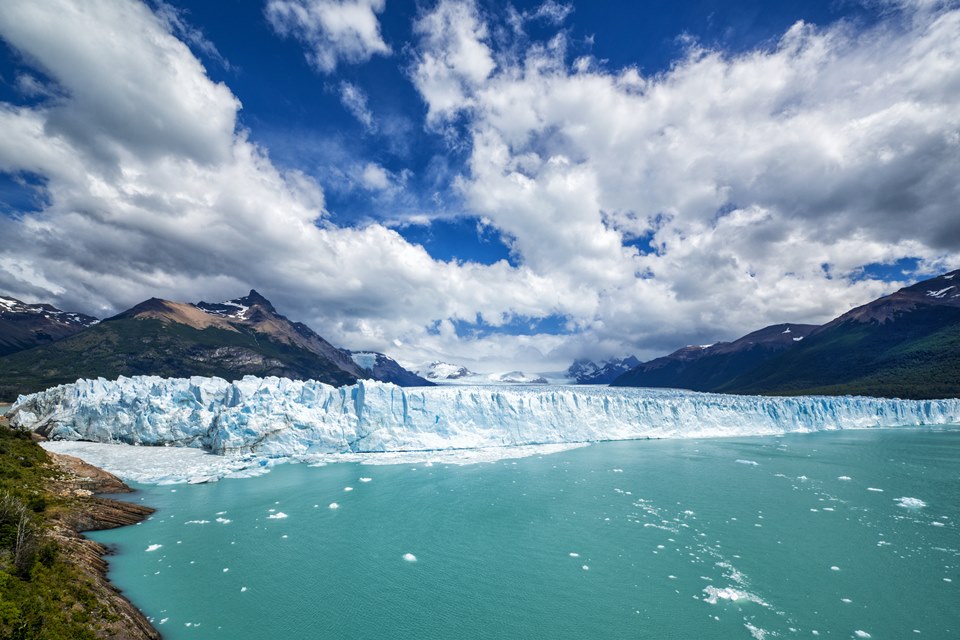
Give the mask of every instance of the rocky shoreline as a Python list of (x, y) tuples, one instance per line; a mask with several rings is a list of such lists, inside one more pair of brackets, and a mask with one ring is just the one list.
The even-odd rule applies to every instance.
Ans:
[[(43, 451), (49, 463), (48, 473), (42, 487), (46, 502), (51, 505), (43, 519), (43, 538), (56, 546), (58, 557), (73, 568), (73, 575), (84, 584), (96, 601), (96, 607), (84, 607), (89, 617), (86, 626), (95, 637), (119, 640), (160, 640), (162, 636), (142, 613), (108, 580), (108, 564), (105, 558), (112, 552), (108, 547), (83, 536), (83, 532), (135, 525), (150, 516), (155, 510), (146, 506), (97, 495), (128, 493), (134, 491), (115, 476), (72, 456)], [(10, 429), (6, 418), (0, 416), (0, 429)], [(32, 434), (34, 442), (43, 438)]]
[(108, 493), (112, 494), (133, 492), (120, 479), (75, 457), (47, 452), (51, 459), (61, 472), (57, 485), (53, 490), (65, 497), (73, 498), (71, 508), (54, 518), (51, 532), (83, 573), (89, 577), (96, 588), (102, 603), (116, 615), (117, 621), (103, 621), (105, 637), (134, 640), (159, 640), (161, 636), (145, 617), (107, 578), (108, 564), (104, 558), (110, 553), (109, 548), (83, 536), (83, 532), (134, 525), (150, 516), (155, 510), (146, 506), (99, 496), (94, 494)]

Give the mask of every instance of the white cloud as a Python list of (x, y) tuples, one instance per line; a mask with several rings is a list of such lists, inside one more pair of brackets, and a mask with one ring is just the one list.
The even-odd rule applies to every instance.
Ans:
[(388, 172), (380, 165), (371, 162), (366, 164), (363, 169), (361, 176), (362, 183), (368, 189), (381, 191), (390, 188), (391, 184), (390, 178)]
[(574, 12), (574, 7), (569, 4), (559, 3), (554, 0), (547, 0), (539, 6), (533, 11), (528, 13), (526, 17), (529, 19), (542, 19), (555, 25), (559, 25), (563, 23), (570, 14)]
[(366, 94), (357, 85), (344, 81), (340, 83), (339, 92), (341, 102), (344, 106), (364, 127), (367, 131), (372, 132), (376, 131), (377, 126), (372, 113), (368, 106), (368, 102)]
[[(567, 305), (574, 310), (579, 304), (571, 292), (557, 291), (544, 276), (500, 262), (490, 266), (437, 261), (393, 231), (375, 223), (363, 228), (341, 228), (325, 220), (323, 190), (304, 173), (279, 171), (260, 148), (234, 127), (239, 103), (225, 86), (211, 82), (188, 48), (171, 35), (166, 24), (140, 4), (90, 0), (77, 8), (64, 2), (39, 5), (26, 1), (0, 5), (0, 35), (67, 90), (55, 104), (30, 107), (0, 104), (0, 170), (10, 173), (29, 172), (45, 177), (48, 205), (40, 212), (0, 221), (5, 246), (0, 249), (0, 282), (6, 292), (100, 313), (114, 312), (152, 295), (189, 300), (227, 298), (254, 286), (270, 296), (289, 316), (307, 321), (332, 340), (348, 347), (390, 349), (395, 340), (408, 347), (398, 351), (412, 361), (427, 327), (444, 318), (506, 320), (514, 313), (541, 317)], [(372, 164), (360, 171), (372, 188), (397, 189), (408, 177)]]
[(474, 4), (455, 0), (441, 0), (434, 10), (421, 16), (414, 26), (414, 30), (421, 38), (421, 44), (412, 79), (428, 105), (428, 124), (439, 124), (446, 118), (467, 107), (472, 101), (472, 96), (490, 76), (496, 66), (486, 41), (488, 37), (487, 25), (482, 21)]
[[(797, 22), (774, 47), (732, 56), (691, 44), (687, 55), (662, 74), (643, 78), (634, 67), (609, 71), (592, 63), (567, 65), (564, 36), (500, 56), (484, 38), (485, 30), (472, 3), (443, 0), (421, 22), (422, 40), (412, 77), (434, 119), (464, 118), (471, 159), (458, 184), (471, 212), (487, 217), (509, 238), (523, 265), (566, 288), (579, 288), (588, 313), (574, 320), (591, 333), (594, 346), (606, 341), (643, 348), (696, 337), (729, 338), (769, 323), (784, 321), (823, 321), (896, 285), (857, 279), (863, 265), (914, 256), (940, 266), (960, 266), (960, 219), (956, 214), (960, 169), (960, 12), (942, 7), (892, 14), (874, 28), (859, 32), (845, 22), (822, 28)], [(453, 64), (437, 65), (462, 49), (467, 34), (478, 59), (492, 61), (470, 77)], [(636, 251), (629, 243), (637, 237), (649, 241), (658, 251)]]
[(333, 72), (340, 61), (351, 63), (365, 62), (375, 55), (390, 55), (391, 49), (382, 38), (377, 14), (385, 9), (385, 0), (268, 0), (265, 9), (267, 19), (275, 31), (282, 36), (293, 36), (308, 48), (306, 54), (308, 61), (318, 70), (325, 73)]
[[(43, 177), (44, 210), (0, 221), (0, 285), (8, 293), (104, 314), (156, 295), (181, 299), (225, 299), (254, 286), (273, 298), (278, 307), (345, 347), (382, 349), (410, 363), (438, 358), (462, 361), (477, 368), (563, 368), (575, 355), (655, 355), (679, 344), (729, 338), (777, 321), (823, 321), (896, 285), (856, 279), (863, 265), (916, 255), (928, 265), (960, 266), (960, 222), (956, 215), (960, 166), (960, 12), (944, 7), (891, 14), (875, 28), (793, 26), (774, 47), (732, 56), (692, 45), (687, 55), (659, 76), (643, 76), (634, 68), (608, 69), (601, 63), (567, 64), (564, 36), (499, 52), (484, 18), (472, 3), (444, 0), (418, 19), (412, 78), (428, 107), (428, 127), (464, 132), (470, 158), (455, 185), (466, 209), (503, 233), (520, 267), (438, 261), (382, 224), (342, 229), (326, 218), (324, 192), (308, 175), (280, 170), (237, 124), (239, 101), (224, 84), (215, 83), (169, 24), (138, 2), (9, 0), (0, 4), (0, 35), (53, 83), (54, 99), (29, 107), (0, 102), (0, 171)], [(542, 317), (554, 314), (569, 316), (575, 336), (457, 336), (452, 319), (503, 325), (518, 316)], [(388, 199), (409, 174), (352, 160), (341, 168), (346, 182)], [(375, 5), (366, 5), (379, 40)]]

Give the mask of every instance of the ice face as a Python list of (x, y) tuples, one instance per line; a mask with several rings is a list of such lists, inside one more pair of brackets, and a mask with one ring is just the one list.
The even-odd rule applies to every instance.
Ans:
[(730, 396), (669, 390), (570, 386), (515, 388), (487, 386), (402, 389), (392, 384), (368, 381), (337, 388), (313, 381), (248, 377), (232, 383), (216, 378), (165, 379), (157, 377), (137, 377), (115, 380), (83, 380), (19, 398), (11, 411), (13, 425), (46, 433), (51, 439), (192, 447), (219, 453), (254, 453), (265, 456), (296, 456), (343, 453), (422, 451), (649, 438), (759, 435), (866, 427), (953, 424), (960, 422), (960, 399), (917, 401), (855, 397), (791, 397)]

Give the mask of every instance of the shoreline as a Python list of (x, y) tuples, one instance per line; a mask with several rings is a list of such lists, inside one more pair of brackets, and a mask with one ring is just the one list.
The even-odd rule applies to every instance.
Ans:
[[(107, 497), (101, 494), (135, 493), (132, 489), (116, 476), (73, 456), (47, 451), (39, 447), (40, 436), (32, 435), (33, 446), (43, 450), (52, 473), (42, 484), (50, 505), (43, 520), (44, 538), (55, 545), (62, 561), (73, 569), (82, 584), (91, 591), (97, 602), (97, 608), (86, 609), (91, 619), (85, 626), (95, 637), (125, 640), (162, 640), (162, 636), (141, 611), (108, 578), (109, 565), (107, 557), (113, 553), (109, 547), (83, 536), (85, 532), (135, 525), (149, 517), (156, 510), (148, 506)], [(0, 414), (0, 429), (10, 429), (8, 421)]]
[(83, 536), (84, 532), (131, 526), (143, 521), (156, 511), (151, 507), (105, 497), (97, 494), (135, 493), (132, 489), (117, 477), (76, 457), (47, 451), (50, 460), (63, 474), (58, 483), (58, 490), (81, 501), (53, 522), (52, 533), (70, 553), (78, 568), (92, 579), (106, 605), (118, 615), (119, 620), (109, 624), (113, 637), (134, 640), (161, 640), (161, 636), (144, 615), (108, 578), (109, 564), (106, 558), (113, 553), (109, 547)]

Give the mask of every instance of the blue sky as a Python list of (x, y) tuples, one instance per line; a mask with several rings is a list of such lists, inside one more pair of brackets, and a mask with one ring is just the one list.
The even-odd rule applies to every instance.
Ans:
[(925, 275), (960, 266), (960, 216), (956, 215), (960, 136), (957, 6), (953, 1), (883, 0), (812, 2), (493, 2), (481, 0), (248, 0), (232, 3), (119, 0), (11, 2), (0, 9), (0, 145), (0, 231), (7, 240), (0, 273), (1, 292), (106, 316), (153, 295), (187, 300), (232, 298), (253, 286), (342, 347), (385, 350), (410, 365), (442, 358), (479, 370), (558, 370), (578, 357), (653, 357), (687, 344), (729, 339), (774, 322), (819, 322)]

